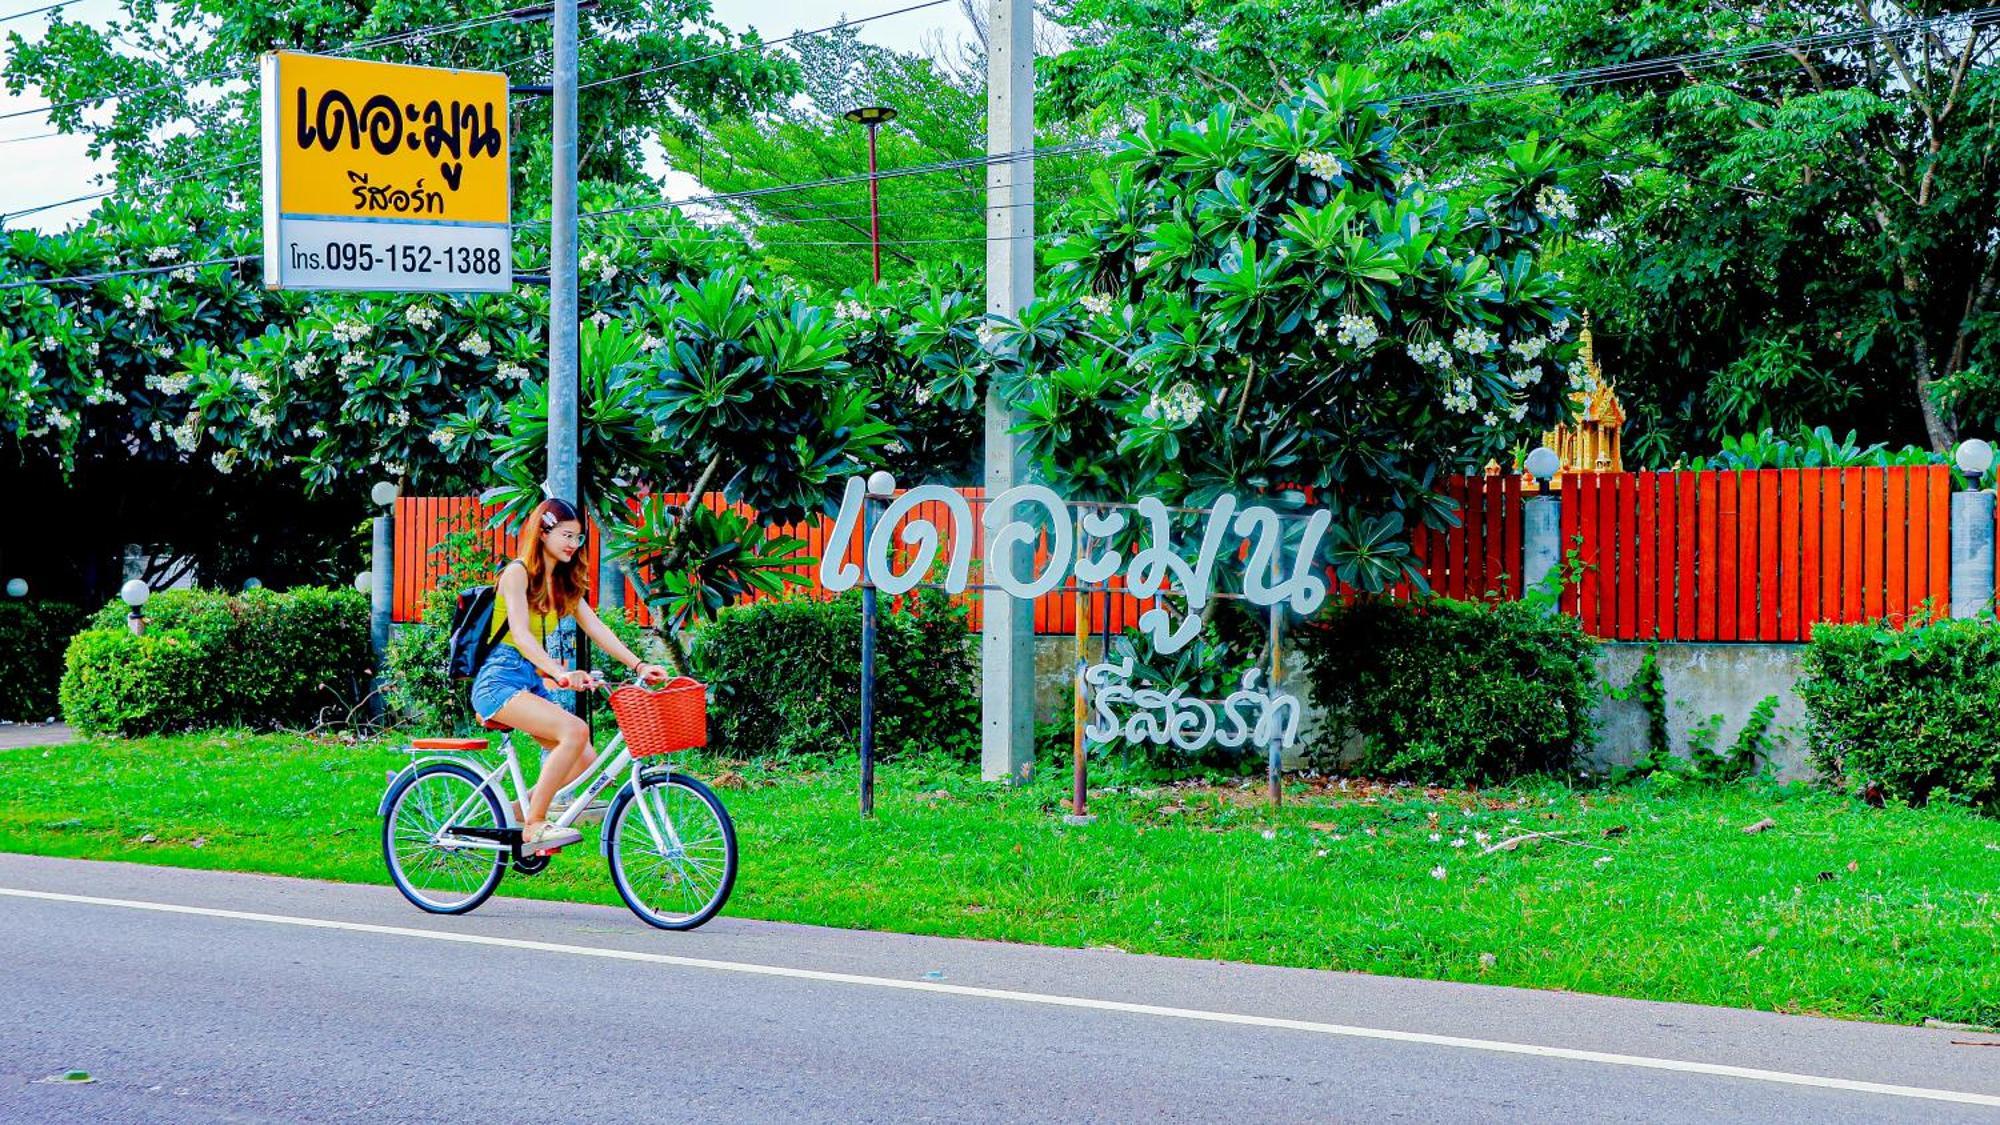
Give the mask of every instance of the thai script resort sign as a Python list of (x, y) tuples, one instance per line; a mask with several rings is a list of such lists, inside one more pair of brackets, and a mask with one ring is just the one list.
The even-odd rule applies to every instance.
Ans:
[(265, 277), (270, 288), (394, 291), (501, 292), (512, 286), (508, 86), (503, 74), (437, 69), (280, 51), (262, 62)]
[[(1154, 497), (1131, 504), (1067, 503), (1044, 485), (1021, 485), (989, 501), (976, 521), (969, 500), (956, 489), (931, 484), (902, 492), (871, 519), (865, 481), (850, 478), (818, 572), (822, 587), (834, 593), (866, 583), (891, 598), (915, 589), (943, 563), (942, 590), (957, 595), (969, 589), (974, 542), (983, 531), (986, 586), (1028, 600), (1073, 583), (1081, 587), (1102, 586), (1119, 576), (1130, 594), (1145, 600), (1174, 593), (1186, 608), (1179, 621), (1160, 603), (1140, 614), (1139, 629), (1157, 653), (1171, 656), (1199, 636), (1204, 608), (1214, 599), (1218, 564), (1243, 557), (1240, 596), (1254, 606), (1307, 616), (1319, 609), (1330, 595), (1326, 576), (1316, 559), (1333, 517), (1325, 508), (1283, 512), (1264, 505), (1244, 505), (1226, 493), (1202, 510), (1198, 539), (1177, 540), (1176, 511)], [(1134, 684), (1134, 660), (1110, 661), (1078, 669), (1092, 707), (1085, 733), (1093, 742), (1146, 741), (1193, 751), (1207, 745), (1289, 747), (1296, 743), (1302, 703), (1275, 684), (1260, 687), (1261, 669), (1244, 673), (1239, 689), (1220, 701), (1189, 698), (1182, 687)], [(1021, 570), (1015, 558), (1035, 543), (1047, 543), (1048, 557), (1034, 574)], [(950, 516), (943, 529), (927, 513), (940, 508)], [(848, 561), (859, 538), (861, 564)]]

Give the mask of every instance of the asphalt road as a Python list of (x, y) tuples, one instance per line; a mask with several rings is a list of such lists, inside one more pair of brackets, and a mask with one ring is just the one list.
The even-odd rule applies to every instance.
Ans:
[[(1136, 1120), (1321, 1121), (2000, 1121), (2000, 1048), (1954, 1045), (2000, 1037), (1466, 985), (721, 920), (692, 935), (658, 934), (617, 909), (496, 899), (466, 919), (432, 919), (385, 888), (0, 855), (0, 1121), (835, 1121)], [(90, 1072), (88, 1085), (46, 1081), (71, 1069)]]

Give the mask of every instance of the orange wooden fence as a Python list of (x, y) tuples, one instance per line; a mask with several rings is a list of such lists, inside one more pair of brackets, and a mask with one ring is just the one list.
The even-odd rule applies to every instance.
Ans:
[[(1892, 468), (1584, 474), (1569, 477), (1561, 492), (1563, 545), (1584, 563), (1579, 579), (1563, 590), (1561, 605), (1595, 637), (1626, 640), (1803, 641), (1815, 622), (1850, 622), (1948, 607), (1950, 470), (1942, 466)], [(1462, 522), (1446, 532), (1417, 527), (1411, 543), (1430, 587), (1453, 598), (1520, 598), (1524, 495), (1520, 476), (1454, 477), (1444, 483)], [(400, 498), (396, 505), (394, 620), (416, 621), (443, 562), (432, 550), (447, 534), (487, 523), (471, 498)], [(1107, 608), (1117, 631), (1133, 626), (1148, 605), (1118, 590), (1088, 594), (1089, 629), (1101, 628)], [(1038, 632), (1067, 635), (1074, 630), (1075, 595), (1062, 590), (1037, 600), (1034, 617)], [(771, 528), (768, 534), (803, 539), (807, 558), (824, 557), (833, 521), (819, 518)], [(790, 568), (806, 580), (792, 589), (804, 596), (824, 597), (813, 565)], [(963, 489), (975, 512), (973, 559), (983, 558), (979, 489)], [(514, 537), (498, 529), (479, 532), (496, 554), (512, 555)], [(944, 504), (928, 504), (912, 515), (950, 528)], [(634, 620), (646, 620), (636, 589), (627, 583), (626, 603)], [(974, 629), (978, 627), (979, 598), (967, 596)], [(859, 542), (848, 549), (848, 562), (860, 563)]]
[(1579, 581), (1564, 591), (1563, 606), (1592, 634), (1606, 639), (1804, 642), (1813, 623), (1858, 621), (1928, 612), (1940, 617), (1949, 607), (1949, 469), (1943, 465), (1918, 467), (1601, 474), (1574, 476), (1563, 485), (1562, 532), (1566, 550), (1576, 549), (1586, 567)]

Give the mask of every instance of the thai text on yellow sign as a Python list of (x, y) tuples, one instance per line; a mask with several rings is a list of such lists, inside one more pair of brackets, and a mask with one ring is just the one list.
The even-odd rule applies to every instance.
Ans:
[(265, 124), (266, 189), (277, 186), (278, 209), (282, 215), (411, 220), (435, 223), (507, 223), (510, 219), (508, 89), (504, 74), (428, 68), (280, 51), (266, 60), (266, 106), (277, 114)]

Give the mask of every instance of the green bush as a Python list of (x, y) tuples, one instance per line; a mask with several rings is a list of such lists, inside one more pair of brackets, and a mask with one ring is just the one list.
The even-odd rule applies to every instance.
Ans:
[(144, 636), (135, 636), (122, 626), (116, 629), (92, 628), (79, 633), (68, 647), (59, 693), (65, 721), (82, 732), (116, 734), (128, 737), (212, 725), (206, 722), (215, 699), (210, 677), (213, 673), (213, 650), (184, 629), (149, 629)]
[[(130, 647), (126, 606), (115, 602), (105, 607), (69, 646), (60, 698), (66, 718), (81, 730), (129, 735), (190, 728), (311, 726), (348, 718), (366, 696), (373, 673), (367, 598), (354, 590), (304, 587), (285, 592), (255, 589), (238, 596), (202, 590), (161, 590), (146, 605), (147, 642), (157, 634), (174, 642)], [(193, 668), (192, 685), (163, 683), (146, 668)], [(106, 665), (137, 657), (145, 667), (130, 674)], [(133, 693), (121, 698), (102, 698), (106, 690)]]
[(0, 603), (0, 653), (6, 653), (12, 666), (0, 682), (0, 720), (39, 722), (54, 715), (58, 707), (58, 686), (64, 669), (64, 653), (71, 638), (83, 627), (86, 613), (70, 603), (10, 600)]
[(2000, 627), (1990, 618), (1943, 620), (1901, 628), (1884, 623), (1817, 627), (1804, 658), (1804, 672), (1797, 689), (1806, 706), (1812, 763), (1830, 780), (1857, 789), (1873, 781), (1888, 796), (1919, 804), (1947, 794), (1989, 811), (2000, 811), (2000, 738), (1994, 731), (2000, 716)]
[[(861, 595), (852, 592), (829, 603), (794, 597), (729, 608), (693, 635), (691, 653), (697, 676), (711, 685), (711, 740), (720, 751), (751, 757), (858, 753), (861, 626)], [(905, 598), (905, 611), (881, 613), (877, 657), (877, 753), (885, 758), (908, 752), (939, 751), (970, 759), (979, 742), (977, 667), (964, 611), (932, 589)]]
[(1361, 735), (1362, 757), (1345, 769), (1428, 784), (1456, 786), (1494, 783), (1573, 767), (1578, 747), (1590, 738), (1597, 683), (1590, 642), (1573, 619), (1520, 603), (1484, 604), (1429, 597), (1410, 603), (1366, 602), (1335, 611), (1325, 623), (1300, 630), (1298, 642), (1309, 662), (1313, 699), (1327, 713), (1326, 740), (1308, 752), (1317, 765), (1334, 766), (1347, 731)]

